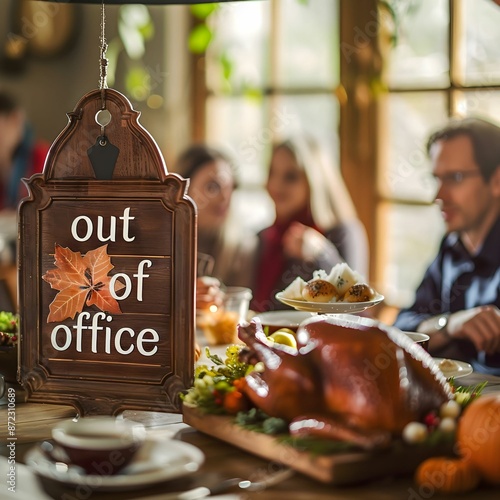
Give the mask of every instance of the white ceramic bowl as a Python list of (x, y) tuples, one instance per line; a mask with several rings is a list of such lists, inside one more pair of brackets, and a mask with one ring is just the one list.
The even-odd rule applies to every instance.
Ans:
[(415, 342), (419, 344), (425, 349), (427, 350), (429, 341), (430, 339), (429, 335), (423, 333), (403, 331), (402, 333), (406, 335)]
[(269, 335), (281, 328), (287, 328), (291, 330), (296, 331), (301, 323), (305, 320), (311, 318), (313, 314), (305, 311), (289, 310), (280, 310), (278, 311), (272, 311), (264, 312), (256, 315), (251, 319), (256, 319), (261, 322), (266, 334)]
[(145, 439), (145, 430), (143, 425), (133, 422), (109, 416), (92, 416), (90, 417), (82, 417), (77, 420), (66, 420), (56, 425), (52, 430), (52, 437), (56, 447), (60, 447), (72, 463), (81, 467), (88, 473), (98, 473), (102, 475), (112, 475), (128, 464)]

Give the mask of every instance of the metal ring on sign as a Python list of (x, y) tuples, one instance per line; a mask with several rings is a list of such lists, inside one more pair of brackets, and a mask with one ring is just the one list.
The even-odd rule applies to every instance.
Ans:
[(99, 144), (102, 146), (105, 146), (107, 143), (106, 137), (105, 139), (104, 137), (99, 140)]

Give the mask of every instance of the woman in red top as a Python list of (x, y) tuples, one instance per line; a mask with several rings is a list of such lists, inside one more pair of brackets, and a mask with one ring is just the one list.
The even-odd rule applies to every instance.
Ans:
[(276, 217), (273, 225), (263, 230), (259, 235), (258, 265), (255, 274), (253, 287), (254, 299), (250, 307), (256, 311), (282, 309), (286, 307), (275, 299), (275, 294), (285, 288), (299, 275), (306, 281), (312, 278), (313, 271), (323, 269), (328, 273), (335, 264), (345, 261), (354, 270), (368, 278), (368, 247), (365, 229), (357, 217), (353, 204), (338, 169), (326, 162), (317, 144), (310, 138), (300, 138), (295, 140), (287, 140), (273, 147), (267, 184), (267, 190), (275, 205)]

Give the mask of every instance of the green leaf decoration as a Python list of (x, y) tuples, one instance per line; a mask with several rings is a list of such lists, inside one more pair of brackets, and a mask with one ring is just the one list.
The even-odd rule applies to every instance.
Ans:
[(150, 74), (144, 67), (140, 66), (135, 66), (127, 72), (125, 83), (127, 90), (133, 98), (139, 101), (144, 101), (149, 96), (150, 92)]
[(201, 20), (205, 20), (208, 17), (220, 7), (217, 3), (211, 3), (209, 4), (195, 4), (190, 7), (190, 10), (193, 16)]
[(230, 80), (233, 70), (233, 64), (231, 60), (228, 56), (226, 52), (224, 52), (220, 57), (220, 63), (222, 67), (223, 75), (224, 79), (229, 80)]
[(118, 32), (124, 48), (127, 55), (130, 59), (137, 60), (141, 59), (145, 53), (145, 48), (144, 39), (136, 28), (131, 26), (124, 23), (118, 23)]
[(155, 33), (154, 25), (152, 21), (150, 20), (149, 22), (139, 27), (139, 31), (143, 37), (145, 41), (152, 39)]
[(192, 53), (197, 54), (204, 54), (212, 39), (213, 34), (211, 30), (205, 24), (201, 24), (195, 27), (194, 27), (189, 36), (188, 43), (189, 49)]
[(253, 87), (244, 87), (243, 91), (243, 95), (247, 98), (254, 101), (259, 102), (263, 100), (263, 93), (260, 89)]

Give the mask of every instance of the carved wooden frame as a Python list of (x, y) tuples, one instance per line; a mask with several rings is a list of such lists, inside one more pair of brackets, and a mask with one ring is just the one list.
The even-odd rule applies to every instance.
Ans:
[[(18, 379), (26, 389), (30, 401), (73, 405), (82, 414), (116, 414), (126, 409), (132, 409), (180, 412), (179, 393), (192, 385), (194, 362), (195, 308), (194, 302), (196, 249), (196, 208), (186, 193), (188, 181), (177, 175), (168, 173), (161, 153), (153, 138), (138, 122), (139, 113), (133, 110), (129, 101), (116, 90), (92, 91), (81, 99), (73, 112), (68, 114), (69, 122), (51, 147), (43, 172), (25, 181), (30, 195), (20, 203), (18, 260), (20, 323), (20, 357), (18, 365)], [(114, 354), (113, 361), (81, 359), (75, 350), (72, 359), (57, 358), (47, 335), (47, 305), (56, 294), (42, 278), (53, 258), (46, 250), (56, 243), (67, 247), (67, 241), (54, 241), (55, 237), (65, 239), (66, 230), (60, 232), (68, 212), (86, 210), (94, 215), (117, 207), (120, 211), (124, 205), (132, 205), (136, 213), (145, 213), (140, 229), (157, 252), (165, 248), (162, 274), (155, 277), (168, 300), (156, 293), (145, 306), (156, 313), (142, 316), (138, 305), (132, 307), (137, 312), (126, 317), (131, 324), (140, 325), (143, 317), (159, 315), (155, 320), (166, 329), (167, 334), (160, 338), (158, 354), (145, 362), (134, 354), (127, 363), (120, 363)], [(106, 138), (121, 150), (111, 180), (97, 180), (86, 152), (95, 142), (101, 131), (95, 120), (96, 113), (104, 106), (111, 112), (112, 120), (105, 130)], [(84, 253), (97, 244), (93, 236), (88, 242), (77, 249)], [(115, 258), (140, 258), (148, 253), (149, 248), (142, 249), (137, 255), (119, 255)], [(148, 228), (170, 227), (171, 231), (152, 235)], [(70, 371), (65, 376), (62, 365)]]

